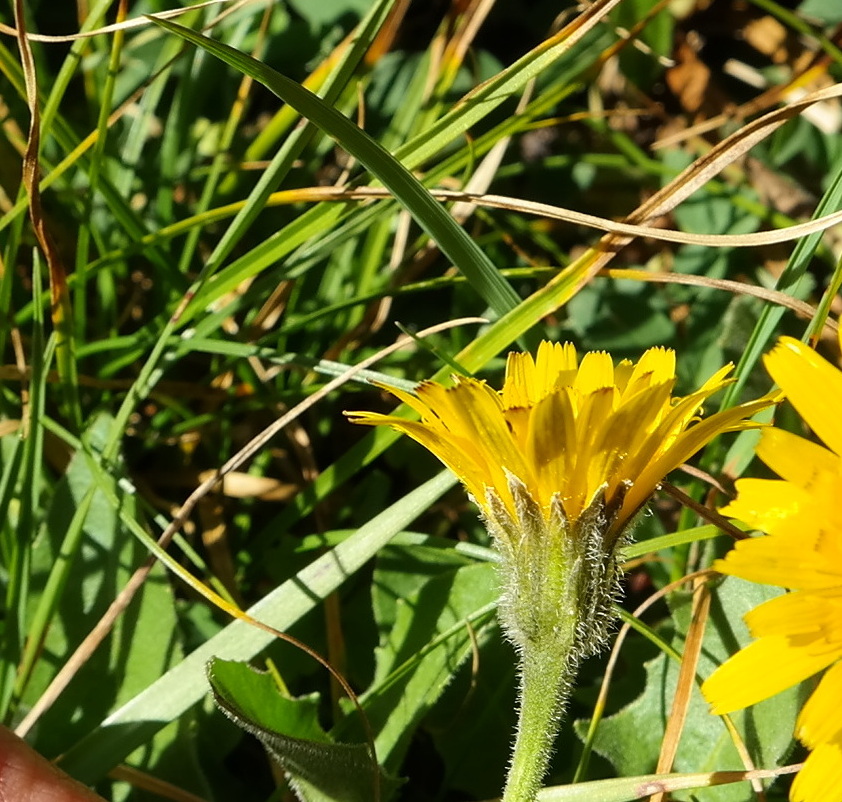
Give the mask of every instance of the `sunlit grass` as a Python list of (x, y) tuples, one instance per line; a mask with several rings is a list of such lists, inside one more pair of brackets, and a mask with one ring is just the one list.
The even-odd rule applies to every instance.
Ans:
[[(257, 746), (211, 705), (205, 663), (214, 656), (272, 670), (271, 687), (290, 700), (318, 692), (318, 703), (291, 702), (262, 724), (311, 741), (316, 728), (361, 750), (355, 770), (362, 800), (373, 792), (372, 747), (385, 774), (376, 787), (388, 796), (394, 776), (409, 777), (395, 799), (485, 799), (501, 793), (514, 717), (515, 659), (497, 628), (495, 554), (454, 479), (392, 430), (360, 431), (341, 416), (345, 408), (393, 413), (394, 403), (372, 380), (409, 392), (424, 378), (447, 382), (453, 371), (498, 383), (507, 352), (553, 339), (635, 360), (654, 345), (676, 349), (676, 393), (688, 394), (730, 361), (736, 381), (706, 403), (706, 415), (763, 395), (770, 385), (758, 362), (778, 334), (831, 342), (840, 278), (834, 237), (823, 233), (842, 206), (842, 153), (838, 145), (837, 52), (819, 27), (809, 66), (790, 53), (765, 72), (768, 88), (730, 106), (690, 111), (670, 69), (702, 70), (679, 45), (703, 22), (649, 2), (602, 0), (577, 13), (539, 2), (527, 16), (498, 3), (454, 4), (433, 12), (389, 0), (213, 4), (156, 24), (142, 18), (160, 5), (144, 0), (119, 11), (108, 2), (27, 9), (29, 34), (93, 31), (126, 17), (139, 23), (66, 42), (31, 37), (32, 67), (12, 35), (1, 39), (0, 234), (0, 628), (0, 711), (36, 748), (113, 799), (151, 799), (140, 787), (147, 775), (204, 799), (283, 799), (284, 783)], [(706, 521), (740, 476), (757, 475), (754, 434), (718, 438), (674, 483), (695, 505), (660, 495), (636, 520), (628, 609), (677, 582), (624, 643), (617, 670), (598, 657), (583, 663), (547, 784), (615, 779), (619, 786), (582, 786), (581, 799), (624, 799), (656, 770), (703, 799), (744, 799), (746, 784), (703, 789), (726, 780), (713, 771), (773, 770), (788, 759), (797, 707), (796, 691), (727, 722), (709, 714), (696, 685), (749, 638), (740, 616), (773, 591), (729, 580), (710, 589), (709, 609), (678, 582), (725, 551), (729, 538), (712, 538)], [(243, 610), (320, 654), (358, 697), (356, 708), (330, 672), (295, 645), (231, 617)], [(780, 18), (786, 32), (814, 24), (766, 2), (752, 19)], [(244, 679), (220, 663), (213, 682), (219, 699)], [(775, 206), (777, 183), (803, 190), (811, 203)], [(37, 165), (29, 127), (38, 94)], [(799, 431), (800, 423), (783, 408), (776, 423)], [(609, 701), (595, 701), (605, 676)]]

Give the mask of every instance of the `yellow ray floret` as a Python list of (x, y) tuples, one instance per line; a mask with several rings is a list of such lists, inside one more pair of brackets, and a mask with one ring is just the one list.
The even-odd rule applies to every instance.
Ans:
[(842, 787), (842, 738), (838, 737), (816, 747), (807, 759), (804, 766), (794, 780), (790, 794), (791, 802), (834, 802), (840, 798), (839, 794)]
[(784, 391), (788, 399), (804, 419), (829, 448), (838, 455), (842, 456), (842, 418), (839, 414), (839, 401), (842, 396), (842, 373), (803, 343), (790, 337), (781, 337), (776, 347), (764, 360), (767, 369), (772, 377)]
[(758, 606), (745, 617), (755, 641), (718, 668), (701, 688), (716, 713), (725, 713), (751, 705), (827, 669), (821, 681), (799, 715), (795, 735), (812, 750), (790, 791), (791, 802), (839, 802), (842, 798), (842, 721), (837, 713), (842, 705), (842, 472), (842, 425), (838, 412), (842, 389), (842, 373), (800, 342), (784, 336), (764, 361), (768, 370), (790, 402), (829, 448), (780, 430), (765, 429), (757, 451), (762, 460), (783, 478), (779, 480), (746, 479), (737, 482), (737, 499), (721, 511), (768, 535), (744, 540), (714, 566), (719, 572), (795, 590)]
[(369, 412), (348, 413), (354, 422), (373, 425), (387, 424), (417, 440), (456, 473), (485, 513), (489, 513), (487, 491), (492, 491), (514, 518), (518, 517), (511, 478), (518, 480), (549, 518), (552, 503), (559, 503), (567, 520), (576, 521), (597, 502), (603, 506), (607, 537), (617, 537), (665, 476), (720, 433), (754, 426), (746, 419), (769, 403), (767, 398), (700, 419), (702, 403), (728, 383), (729, 365), (716, 373), (697, 391), (685, 397), (672, 397), (676, 377), (674, 352), (659, 347), (648, 350), (635, 365), (626, 360), (615, 366), (609, 354), (593, 351), (578, 361), (573, 345), (542, 342), (535, 357), (527, 353), (509, 354), (502, 391), (495, 391), (482, 381), (455, 375), (451, 388), (427, 381), (418, 386), (415, 395), (387, 388), (420, 415), (420, 421)]

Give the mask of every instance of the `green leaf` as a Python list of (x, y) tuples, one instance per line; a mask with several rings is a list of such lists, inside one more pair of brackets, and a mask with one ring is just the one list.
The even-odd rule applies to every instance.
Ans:
[(798, 8), (798, 12), (799, 16), (815, 19), (827, 25), (838, 25), (842, 20), (842, 7), (826, 2), (826, 0), (804, 0)]
[[(504, 785), (506, 769), (511, 755), (512, 740), (516, 725), (517, 656), (511, 644), (498, 637), (493, 637), (482, 648), (479, 658), (479, 670), (467, 663), (428, 717), (428, 726), (445, 767), (444, 785), (462, 793), (461, 798), (485, 799), (497, 796)], [(556, 749), (561, 752), (566, 747), (558, 742)]]
[(664, 70), (663, 64), (659, 62), (658, 56), (669, 56), (673, 46), (673, 38), (674, 17), (670, 9), (663, 8), (652, 17), (651, 13), (656, 4), (655, 0), (625, 0), (612, 15), (618, 25), (631, 30), (638, 23), (649, 15), (649, 21), (637, 35), (637, 39), (653, 51), (645, 53), (640, 49), (628, 47), (620, 51), (621, 72), (639, 87), (646, 89), (662, 77)]
[[(57, 595), (42, 653), (23, 701), (32, 705), (55, 674), (55, 665), (62, 665), (114, 600), (115, 588), (122, 588), (136, 568), (147, 558), (144, 548), (124, 530), (118, 515), (98, 485), (85, 453), (77, 451), (55, 489), (46, 522), (33, 553), (32, 602), (45, 588), (53, 588)], [(172, 592), (162, 566), (152, 572), (125, 613), (117, 621), (104, 646), (94, 653), (42, 720), (35, 743), (45, 754), (54, 754), (66, 746), (68, 736), (77, 738), (104, 716), (113, 705), (126, 701), (181, 659)], [(87, 496), (91, 498), (81, 529), (80, 542), (75, 551), (61, 555), (72, 517)], [(101, 448), (113, 419), (101, 414), (93, 419), (85, 436), (93, 449)], [(125, 498), (123, 513), (136, 517), (138, 513), (134, 497)], [(118, 476), (126, 476), (120, 459), (111, 464), (111, 471)], [(67, 576), (59, 583), (48, 583), (58, 569), (65, 569)]]
[[(55, 676), (55, 666), (65, 662), (113, 602), (116, 590), (124, 587), (135, 570), (148, 556), (141, 544), (130, 536), (102, 489), (85, 452), (76, 452), (62, 478), (56, 485), (45, 524), (33, 551), (31, 602), (41, 611), (49, 608), (48, 629), (31, 680), (21, 701), (31, 707)], [(58, 754), (96, 725), (113, 707), (126, 702), (182, 659), (181, 643), (171, 584), (162, 566), (156, 565), (123, 615), (119, 617), (104, 643), (88, 659), (50, 709), (43, 715), (34, 731), (34, 745), (47, 756)], [(125, 762), (135, 767), (184, 784), (193, 748), (193, 732), (173, 726), (160, 731)], [(85, 434), (86, 443), (95, 451), (101, 449), (113, 420), (104, 414), (93, 417)], [(135, 497), (126, 497), (121, 513), (135, 518), (139, 515)], [(187, 779), (190, 789), (200, 794), (208, 791), (196, 773)], [(124, 464), (118, 459), (110, 465), (112, 476), (126, 480)], [(73, 549), (68, 548), (69, 535), (79, 539)], [(75, 525), (79, 510), (86, 512), (82, 521)], [(71, 531), (79, 525), (78, 536)]]
[(299, 14), (308, 21), (313, 29), (317, 31), (324, 29), (333, 24), (345, 14), (356, 14), (361, 15), (367, 11), (370, 5), (370, 0), (321, 0), (317, 3), (310, 2), (310, 0), (289, 0), (289, 4)]
[[(388, 770), (397, 770), (416, 727), (443, 692), (459, 667), (471, 653), (475, 642), (492, 633), (497, 636), (497, 628), (485, 626), (492, 620), (498, 594), (494, 565), (487, 563), (474, 564), (456, 555), (445, 556), (440, 550), (415, 547), (411, 549), (390, 548), (374, 575), (374, 607), (383, 637), (376, 653), (375, 681), (360, 699), (375, 736), (378, 758)], [(337, 735), (347, 741), (349, 732), (359, 737), (358, 720), (350, 715), (336, 729)]]
[[(646, 686), (642, 695), (618, 713), (600, 722), (593, 748), (613, 764), (618, 773), (624, 775), (644, 774), (655, 768), (675, 690), (678, 671), (677, 663), (663, 654), (646, 664)], [(747, 612), (759, 604), (780, 594), (781, 590), (728, 577), (715, 589), (698, 669), (702, 677), (708, 676), (716, 666), (752, 639), (742, 619)], [(731, 717), (757, 767), (773, 767), (791, 747), (793, 729), (800, 703), (799, 690), (792, 688)], [(743, 764), (722, 721), (711, 713), (699, 690), (695, 687), (674, 765), (680, 771), (718, 771), (744, 769)], [(745, 799), (745, 788), (734, 785), (709, 792), (704, 799), (740, 802)], [(673, 616), (678, 634), (686, 632), (690, 617), (689, 594), (681, 594), (684, 598), (675, 608)], [(576, 730), (582, 736), (588, 728), (577, 721)], [(683, 634), (679, 634), (674, 644), (680, 650)]]
[[(83, 782), (95, 782), (134, 749), (145, 743), (149, 737), (201, 700), (207, 692), (205, 665), (210, 658), (248, 659), (257, 654), (272, 641), (271, 635), (240, 621), (235, 621), (185, 658), (171, 670), (151, 684), (103, 721), (64, 755), (61, 764), (64, 769)], [(425, 510), (456, 481), (451, 473), (444, 471), (377, 516), (334, 549), (323, 555), (248, 610), (249, 614), (280, 630), (289, 628), (357, 571), (398, 532)]]
[[(216, 702), (223, 712), (245, 731), (257, 737), (286, 773), (290, 784), (303, 802), (368, 802), (375, 797), (372, 759), (366, 744), (334, 743), (318, 722), (318, 694), (293, 700), (283, 696), (270, 674), (258, 672), (243, 663), (213, 659), (208, 666), (208, 677)], [(385, 799), (401, 783), (378, 770), (381, 799)]]

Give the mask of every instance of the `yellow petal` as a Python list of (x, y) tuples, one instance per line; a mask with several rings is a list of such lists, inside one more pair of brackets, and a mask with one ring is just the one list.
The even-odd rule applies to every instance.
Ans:
[(595, 494), (607, 481), (604, 458), (608, 452), (597, 452), (596, 447), (606, 423), (611, 417), (614, 396), (617, 390), (612, 386), (606, 386), (591, 392), (584, 398), (576, 420), (577, 440), (577, 448), (573, 456), (575, 460), (572, 474), (569, 478), (569, 496), (572, 502), (580, 511), (589, 506)]
[(781, 477), (804, 488), (809, 488), (816, 476), (823, 473), (839, 474), (842, 462), (835, 454), (819, 445), (781, 429), (769, 427), (762, 431), (756, 452), (760, 459)]
[(837, 714), (842, 708), (842, 662), (837, 662), (823, 676), (817, 688), (801, 710), (796, 727), (796, 737), (809, 748), (816, 748), (823, 743), (839, 740), (842, 735), (842, 721)]
[(795, 777), (790, 793), (790, 802), (838, 802), (842, 797), (842, 742), (838, 739), (828, 743), (820, 745), (808, 757), (804, 766)]
[(701, 402), (723, 385), (730, 366), (718, 371), (699, 391), (683, 398), (672, 399), (675, 376), (675, 353), (662, 347), (648, 350), (635, 365), (625, 360), (615, 368), (608, 353), (587, 353), (579, 366), (573, 345), (542, 342), (534, 358), (528, 354), (512, 354), (508, 356), (504, 385), (500, 394), (478, 380), (454, 376), (455, 386), (449, 388), (430, 382), (419, 384), (416, 397), (399, 390), (394, 394), (421, 416), (421, 425), (408, 425), (398, 416), (355, 413), (355, 422), (390, 425), (414, 437), (455, 470), (478, 499), (484, 498), (484, 488), (494, 488), (507, 506), (514, 502), (507, 484), (514, 474), (548, 515), (553, 497), (560, 499), (566, 514), (573, 519), (597, 501), (610, 523), (605, 534), (607, 543), (625, 527), (665, 475), (720, 432), (754, 426), (745, 417), (768, 404), (768, 399), (741, 406), (698, 423)]
[(629, 359), (623, 359), (615, 367), (615, 382), (618, 389), (621, 393), (625, 393), (630, 380), (634, 374), (635, 366)]
[(827, 667), (834, 659), (834, 654), (812, 654), (793, 639), (782, 636), (773, 636), (754, 641), (720, 666), (702, 685), (702, 692), (712, 707), (712, 712), (716, 714), (726, 713), (752, 705), (800, 682)]
[(454, 435), (471, 442), (474, 448), (482, 454), (488, 470), (486, 485), (497, 488), (507, 484), (506, 469), (529, 485), (533, 483), (533, 474), (516, 445), (505, 418), (502, 403), (497, 393), (483, 382), (462, 378), (456, 386), (446, 391), (449, 409), (441, 397), (437, 402), (437, 408), (447, 409), (448, 416), (442, 415), (442, 419)]
[(614, 387), (614, 369), (613, 362), (609, 354), (605, 352), (589, 352), (583, 357), (573, 386), (584, 396), (608, 387)]
[(510, 352), (507, 359), (505, 378), (502, 393), (503, 404), (506, 408), (529, 407), (533, 405), (537, 399), (535, 395), (536, 381), (536, 374), (535, 363), (530, 353), (524, 353)]
[(570, 385), (575, 378), (577, 366), (577, 357), (575, 349), (571, 343), (551, 343), (544, 340), (540, 345), (537, 353), (536, 362), (535, 396), (536, 400), (544, 397), (560, 385)]
[[(392, 386), (376, 383), (377, 387), (386, 390), (412, 409), (424, 420), (434, 419), (435, 416), (424, 402), (415, 395)], [(388, 424), (393, 416), (363, 411), (342, 411), (347, 416), (351, 422), (367, 425), (375, 425)], [(418, 386), (423, 387), (424, 383)]]
[(522, 407), (513, 407), (505, 409), (503, 414), (507, 424), (511, 431), (517, 449), (523, 454), (527, 454), (529, 426), (533, 413), (533, 409)]
[(545, 507), (553, 496), (557, 491), (565, 497), (568, 493), (567, 488), (573, 472), (573, 464), (578, 446), (574, 413), (568, 392), (552, 392), (535, 405), (529, 421), (526, 456), (528, 462), (533, 466), (538, 479), (537, 492), (533, 493)]
[(746, 615), (744, 619), (755, 637), (775, 635), (811, 635), (815, 638), (837, 643), (840, 657), (842, 657), (842, 632), (838, 630), (842, 622), (842, 582), (839, 587), (832, 588), (827, 591), (801, 591), (782, 595), (761, 604)]
[(808, 510), (810, 505), (810, 496), (804, 489), (786, 481), (759, 479), (741, 479), (736, 482), (737, 498), (719, 510), (722, 514), (743, 521), (752, 527), (771, 534), (791, 532), (793, 518)]
[(791, 519), (789, 523), (793, 531), (785, 535), (766, 536), (756, 537), (738, 542), (725, 558), (714, 562), (713, 568), (722, 573), (740, 577), (750, 581), (787, 588), (817, 590), (835, 587), (840, 584), (840, 566), (830, 562), (818, 549), (822, 534), (814, 529), (798, 527), (798, 519)]
[(631, 393), (640, 389), (644, 386), (648, 386), (665, 382), (674, 381), (676, 376), (675, 353), (672, 349), (666, 349), (662, 347), (655, 347), (647, 350), (635, 366), (627, 386), (627, 391)]
[(608, 449), (613, 445), (614, 449), (624, 454), (625, 464), (622, 479), (636, 479), (656, 453), (662, 450), (664, 444), (662, 436), (661, 422), (664, 415), (668, 411), (672, 382), (666, 382), (650, 386), (632, 396), (624, 398), (609, 424), (604, 430), (603, 442), (599, 444), (600, 448)]
[[(422, 419), (426, 420), (435, 418), (435, 416), (428, 406), (415, 394), (404, 391), (398, 388), (380, 384), (376, 384), (379, 388), (386, 390), (419, 414)], [(427, 383), (423, 382), (416, 387), (416, 393)]]
[(660, 442), (654, 433), (657, 429), (658, 421), (669, 404), (670, 384), (666, 383), (649, 387), (629, 398), (623, 399), (619, 407), (605, 422), (592, 448), (596, 458), (604, 464), (604, 471), (609, 488), (615, 488), (637, 477), (651, 457), (659, 448)]
[(727, 379), (728, 374), (733, 370), (733, 363), (728, 363), (711, 376), (699, 389), (709, 395), (717, 391), (731, 382), (733, 380)]
[(676, 437), (674, 444), (646, 465), (625, 498), (622, 515), (628, 520), (646, 501), (660, 482), (673, 470), (688, 459), (721, 432), (732, 426), (740, 427), (745, 425), (744, 417), (753, 413), (757, 406), (752, 403), (730, 409), (724, 412), (718, 413), (694, 425)]
[[(373, 424), (384, 423), (414, 439), (426, 448), (455, 473), (468, 488), (469, 491), (481, 504), (487, 482), (486, 466), (480, 453), (469, 440), (455, 438), (443, 430), (434, 429), (420, 422), (401, 419), (396, 417), (380, 416), (382, 420), (368, 420), (357, 414), (356, 422)], [(371, 413), (367, 417), (371, 418), (375, 415)]]
[(839, 414), (839, 401), (842, 396), (842, 373), (803, 343), (790, 337), (781, 337), (777, 345), (764, 359), (767, 370), (799, 413), (816, 433), (835, 453), (842, 455), (842, 418)]

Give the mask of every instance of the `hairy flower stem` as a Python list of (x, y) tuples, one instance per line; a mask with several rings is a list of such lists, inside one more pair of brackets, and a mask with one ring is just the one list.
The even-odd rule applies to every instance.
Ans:
[(575, 642), (575, 620), (571, 620), (565, 630), (541, 643), (534, 643), (522, 653), (520, 688), (520, 706), (518, 728), (509, 771), (503, 796), (503, 802), (534, 802), (547, 769), (572, 680), (571, 651)]
[(488, 490), (486, 523), (501, 553), (502, 598), (498, 610), (502, 627), (519, 654), (520, 665), (519, 724), (502, 802), (534, 802), (549, 763), (564, 708), (579, 661), (596, 652), (605, 641), (611, 620), (610, 604), (618, 589), (618, 573), (613, 552), (616, 542), (606, 542), (605, 533), (609, 520), (601, 503), (594, 503), (578, 520), (567, 520), (559, 500), (555, 499), (549, 511), (541, 509), (517, 477), (509, 477), (509, 489), (516, 502), (517, 519), (507, 517), (503, 506), (493, 492)]

